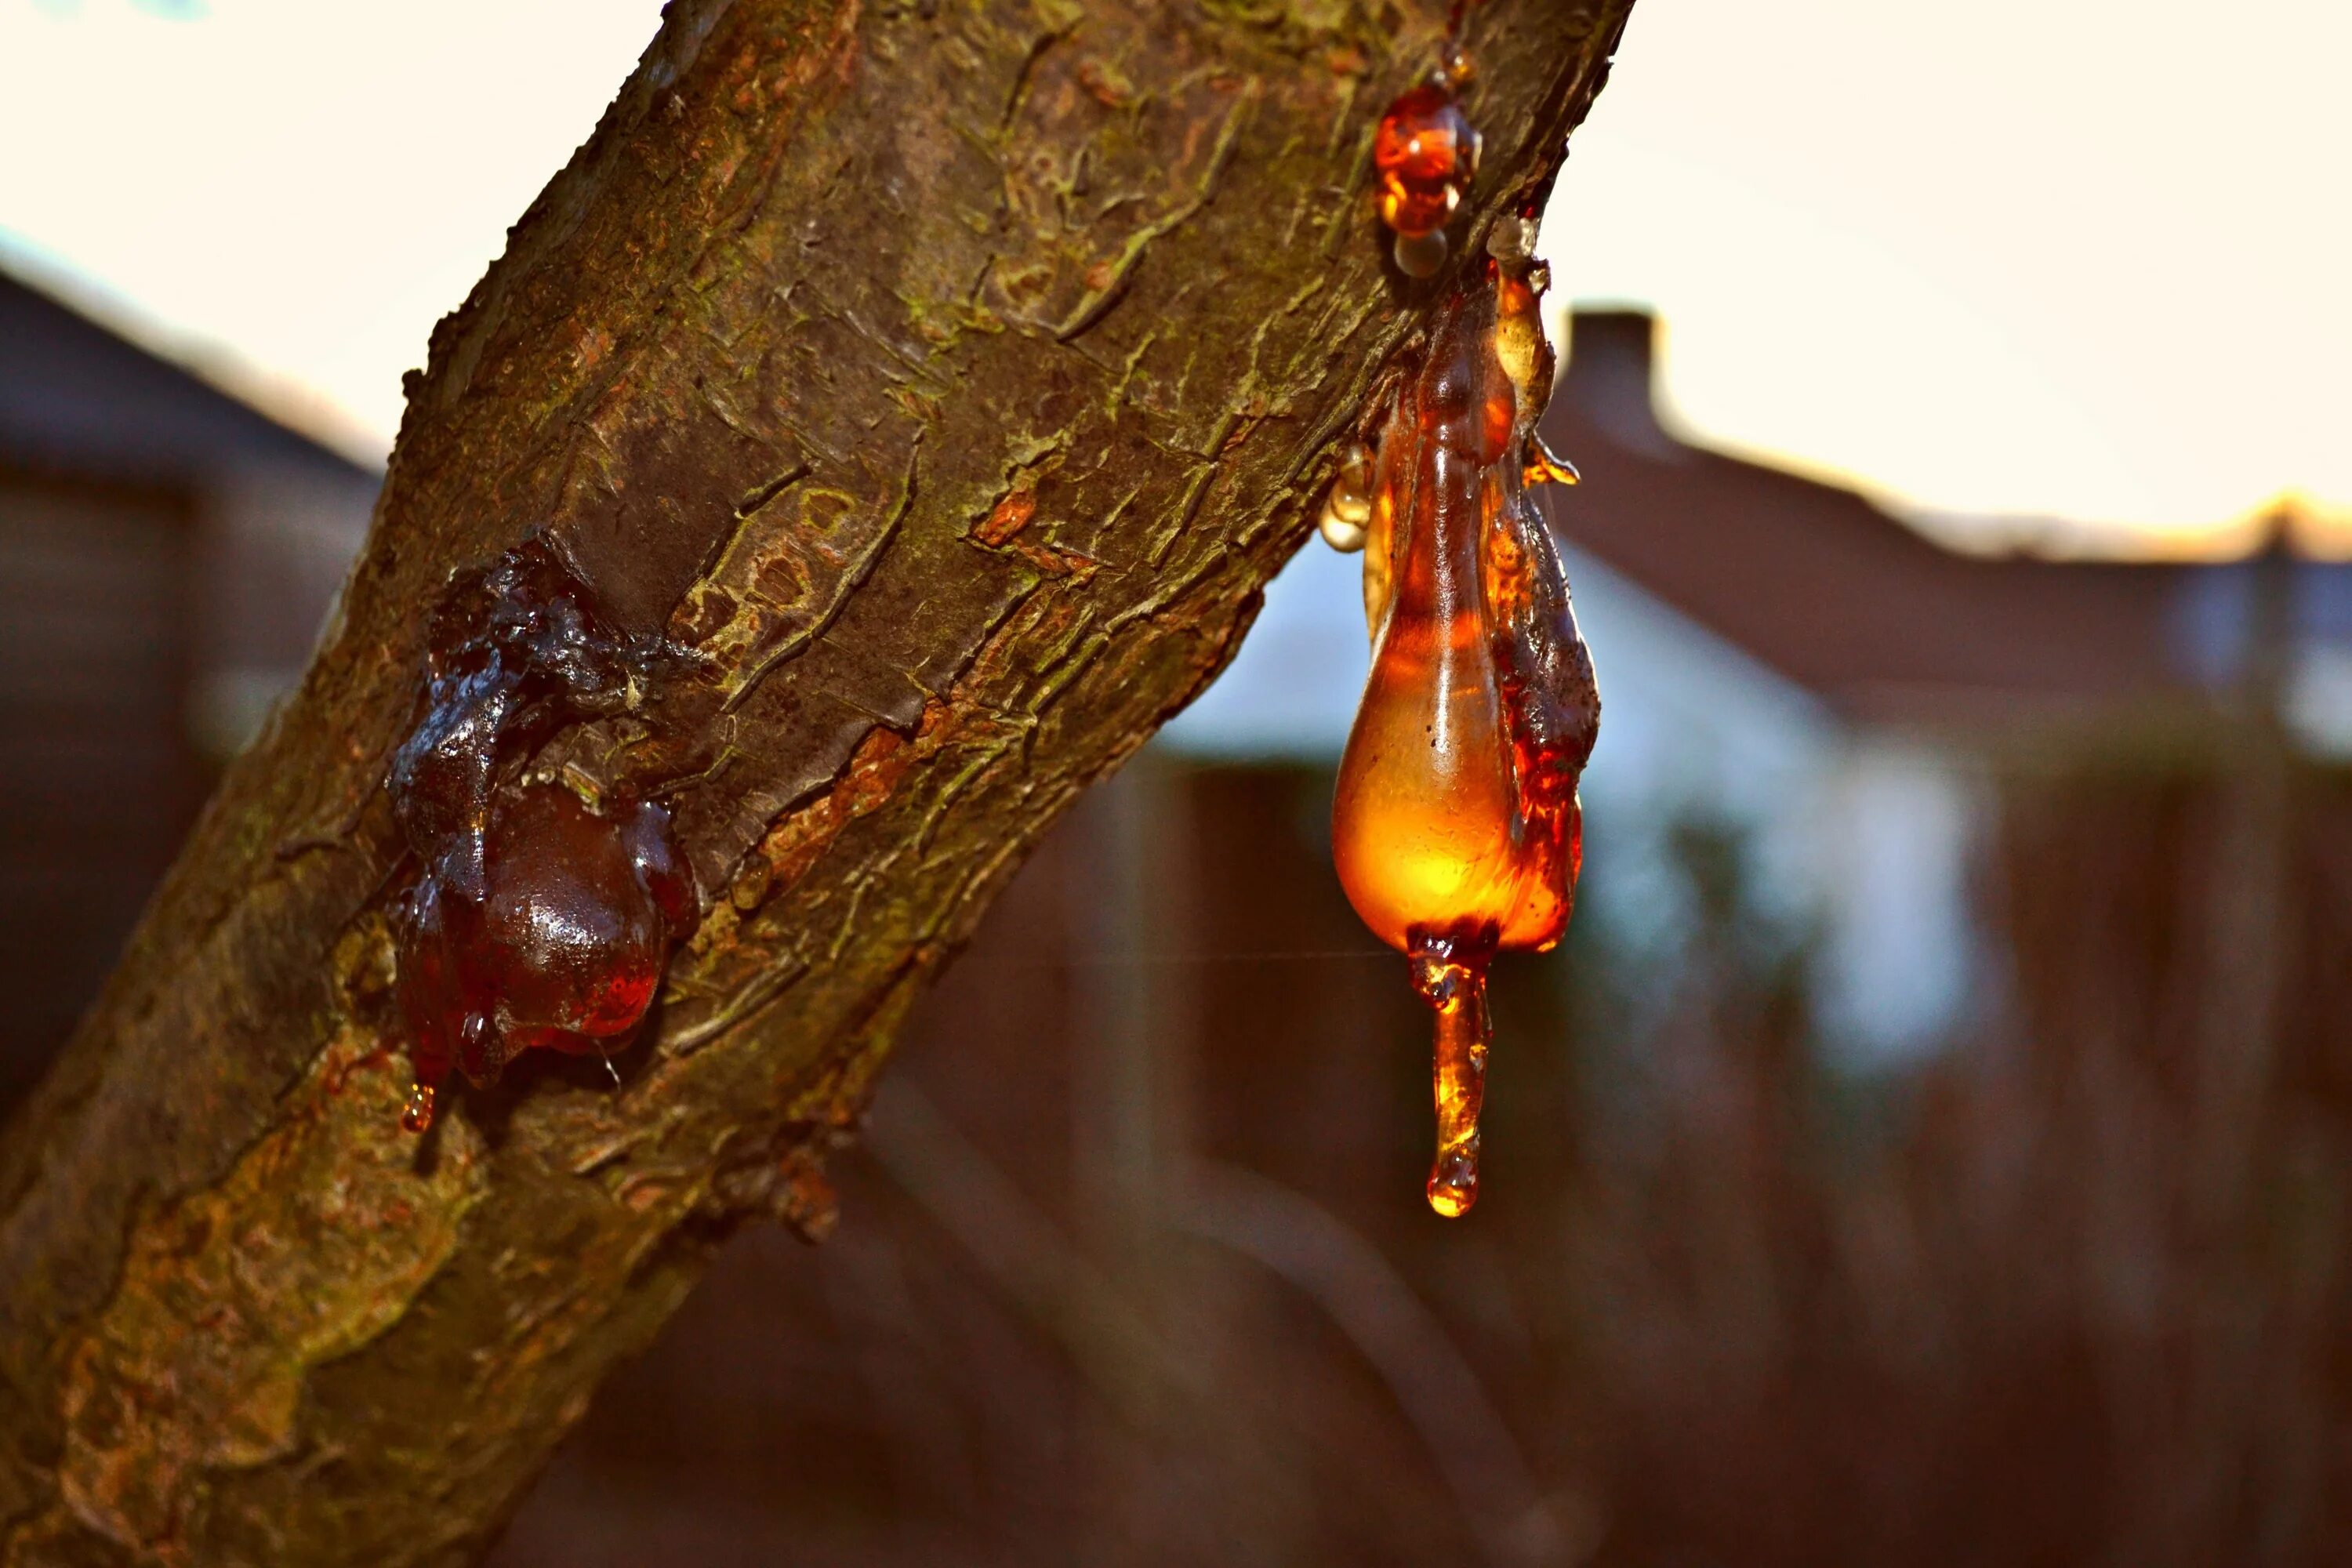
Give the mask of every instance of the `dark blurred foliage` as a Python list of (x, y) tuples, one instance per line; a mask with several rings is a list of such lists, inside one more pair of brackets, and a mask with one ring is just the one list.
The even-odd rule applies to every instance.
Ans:
[(2352, 1161), (2342, 954), (2352, 947), (2352, 788), (2252, 725), (2004, 759), (1979, 879), (1989, 970), (1968, 1037), (1912, 1067), (1859, 1071), (1822, 1050), (1806, 1000), (1809, 937), (1748, 913), (1738, 835), (1696, 823), (1668, 836), (1696, 916), (1675, 958), (1630, 965), (1593, 910), (1560, 953), (1501, 968), (1484, 1197), (1464, 1222), (1425, 1211), (1427, 1018), (1338, 895), (1320, 839), (1328, 781), (1315, 773), (1140, 765), (1097, 795), (1038, 855), (940, 989), (878, 1098), (864, 1148), (842, 1160), (840, 1232), (814, 1250), (772, 1232), (739, 1237), (657, 1347), (610, 1384), (499, 1552), (505, 1568), (555, 1563), (1944, 1564), (2294, 1564), (2339, 1562), (2352, 1533), (2352, 1299), (2345, 1266)]

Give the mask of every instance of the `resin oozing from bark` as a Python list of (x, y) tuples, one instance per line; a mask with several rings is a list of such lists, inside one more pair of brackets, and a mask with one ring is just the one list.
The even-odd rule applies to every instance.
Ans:
[(1466, 59), (1456, 56), (1391, 103), (1376, 128), (1373, 153), (1379, 215), (1395, 237), (1393, 253), (1402, 271), (1418, 279), (1433, 276), (1443, 266), (1449, 251), (1444, 232), (1475, 178), (1482, 144), (1480, 136), (1458, 106), (1457, 89), (1469, 73)]
[(386, 787), (415, 865), (394, 906), (398, 997), (415, 1077), (403, 1124), (416, 1132), (432, 1125), (443, 1083), (453, 1065), (479, 1085), (494, 1080), (508, 1061), (531, 1047), (601, 1055), (635, 1031), (656, 994), (671, 947), (694, 926), (700, 905), (691, 869), (674, 838), (667, 809), (621, 784), (593, 805), (566, 785), (522, 777), (541, 748), (567, 726), (641, 710), (657, 682), (678, 668), (683, 657), (659, 639), (623, 636), (597, 608), (591, 592), (541, 542), (531, 540), (456, 587), (434, 618), (419, 721), (394, 758)]
[(1432, 1205), (1447, 1216), (1465, 1213), (1476, 1199), (1479, 1116), (1489, 1030), (1484, 977), (1495, 951), (1553, 947), (1569, 922), (1582, 848), (1577, 784), (1598, 731), (1599, 702), (1590, 657), (1578, 633), (1557, 549), (1524, 487), (1567, 472), (1532, 437), (1550, 385), (1553, 358), (1538, 320), (1540, 267), (1490, 262), (1438, 306), (1424, 357), (1401, 386), (1381, 434), (1365, 551), (1366, 609), (1374, 644), (1370, 675), (1341, 765), (1334, 813), (1335, 862), (1351, 903), (1374, 933), (1409, 956), (1415, 986), (1436, 1012), (1435, 1092), (1439, 1148), (1427, 1189)]

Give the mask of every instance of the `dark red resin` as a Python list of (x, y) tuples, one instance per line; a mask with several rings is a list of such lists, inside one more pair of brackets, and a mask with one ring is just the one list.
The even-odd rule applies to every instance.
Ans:
[(421, 718), (393, 762), (386, 788), (417, 864), (397, 904), (398, 995), (416, 1079), (403, 1123), (416, 1131), (431, 1125), (451, 1065), (481, 1085), (528, 1048), (604, 1054), (639, 1026), (656, 992), (672, 946), (695, 925), (699, 895), (664, 806), (618, 787), (595, 807), (562, 784), (523, 782), (520, 775), (541, 746), (568, 725), (636, 710), (680, 657), (659, 639), (623, 636), (599, 613), (588, 590), (542, 542), (528, 542), (456, 590), (435, 620)]

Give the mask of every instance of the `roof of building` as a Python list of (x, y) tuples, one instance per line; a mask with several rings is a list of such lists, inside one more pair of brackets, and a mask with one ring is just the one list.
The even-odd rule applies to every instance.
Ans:
[(103, 475), (117, 481), (174, 484), (238, 463), (263, 462), (331, 468), (355, 477), (373, 478), (373, 471), (319, 437), (257, 408), (243, 388), (234, 392), (26, 280), (0, 270), (0, 461), (28, 468)]
[(2039, 709), (2104, 706), (2178, 693), (2210, 674), (2188, 647), (2185, 603), (2202, 567), (1962, 554), (1936, 542), (1853, 491), (1706, 449), (1675, 435), (1657, 416), (1653, 370), (1654, 320), (1643, 312), (1597, 310), (1574, 317), (1571, 354), (1543, 426), (1549, 439), (1583, 470), (1584, 485), (1549, 492), (1547, 505), (1562, 537), (1853, 718), (1910, 721), (1969, 720)]

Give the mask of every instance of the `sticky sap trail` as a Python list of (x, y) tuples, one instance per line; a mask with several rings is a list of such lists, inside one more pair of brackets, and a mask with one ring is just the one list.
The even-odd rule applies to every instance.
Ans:
[(1576, 784), (1598, 729), (1599, 700), (1555, 546), (1524, 492), (1526, 482), (1569, 472), (1532, 440), (1552, 372), (1531, 281), (1497, 264), (1459, 288), (1437, 309), (1425, 359), (1399, 392), (1382, 434), (1365, 549), (1365, 606), (1375, 641), (1371, 671), (1342, 763), (1334, 813), (1335, 863), (1352, 904), (1374, 933), (1412, 958), (1416, 986), (1436, 1012), (1439, 1151), (1428, 1194), (1440, 1214), (1459, 1215), (1475, 1200), (1479, 1118), (1488, 1034), (1484, 973), (1495, 950), (1550, 948), (1569, 921), (1582, 845)]

